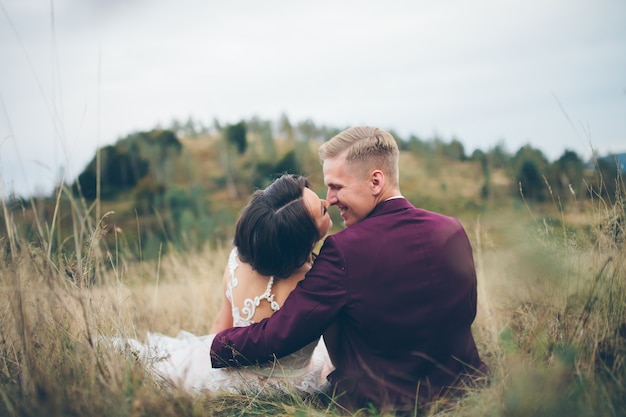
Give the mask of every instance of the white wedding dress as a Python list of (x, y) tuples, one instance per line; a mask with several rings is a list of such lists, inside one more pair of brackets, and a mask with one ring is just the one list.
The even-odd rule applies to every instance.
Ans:
[[(164, 382), (191, 392), (235, 393), (256, 394), (261, 392), (308, 393), (322, 392), (327, 385), (326, 377), (333, 369), (324, 343), (321, 338), (298, 351), (272, 363), (241, 368), (211, 368), (210, 349), (215, 334), (197, 336), (189, 332), (181, 331), (176, 338), (157, 333), (148, 333), (146, 345), (132, 339), (114, 341), (117, 346), (132, 350), (140, 359), (146, 362), (148, 369)], [(245, 300), (241, 312), (234, 304), (232, 291), (239, 284), (234, 272), (238, 265), (236, 259), (237, 249), (233, 249), (229, 257), (228, 265), (230, 280), (227, 284), (226, 296), (231, 303), (234, 326), (247, 326), (251, 324), (256, 308), (262, 302), (270, 303), (272, 310), (277, 311), (280, 307), (274, 299), (272, 292), (273, 279), (270, 279), (264, 293), (254, 298)]]

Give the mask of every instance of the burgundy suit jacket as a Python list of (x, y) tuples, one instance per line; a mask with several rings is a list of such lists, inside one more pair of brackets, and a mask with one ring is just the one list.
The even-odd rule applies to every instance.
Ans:
[(338, 401), (350, 407), (360, 407), (370, 402), (379, 407), (412, 408), (418, 399), (420, 403), (429, 402), (458, 385), (465, 376), (484, 373), (488, 370), (480, 359), (471, 331), (471, 326), (476, 314), (477, 286), (472, 250), (464, 229), (456, 219), (414, 207), (403, 197), (379, 203), (367, 218), (333, 235), (327, 237), (312, 268), (289, 296), (280, 310), (267, 319), (248, 327), (227, 329), (217, 334), (212, 345), (212, 363), (214, 367), (241, 366), (265, 362), (290, 354), (317, 339), (333, 322), (339, 325), (338, 345), (335, 352), (335, 369), (328, 379), (340, 395)]

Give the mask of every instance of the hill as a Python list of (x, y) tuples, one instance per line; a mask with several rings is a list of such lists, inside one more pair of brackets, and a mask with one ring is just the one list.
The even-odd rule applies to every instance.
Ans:
[[(9, 201), (2, 216), (9, 215), (19, 229), (15, 232), (33, 243), (47, 238), (51, 245), (51, 252), (77, 251), (72, 240), (77, 212), (84, 212), (86, 229), (97, 227), (105, 243), (138, 259), (155, 258), (172, 247), (197, 249), (208, 243), (216, 244), (230, 240), (235, 219), (254, 189), (265, 187), (276, 175), (286, 172), (303, 174), (309, 177), (316, 192), (323, 196), (325, 191), (316, 149), (320, 143), (337, 133), (337, 129), (316, 126), (311, 122), (293, 126), (283, 120), (279, 128), (266, 121), (252, 120), (222, 127), (217, 131), (189, 132), (158, 129), (130, 134), (114, 144), (100, 149), (73, 184), (59, 186), (54, 194), (46, 198)], [(478, 150), (468, 157), (460, 141), (424, 140), (412, 136), (407, 139), (399, 138), (401, 174), (400, 183), (403, 194), (417, 206), (463, 218), (472, 218), (488, 210), (521, 202), (522, 198), (541, 204), (549, 204), (556, 199), (564, 210), (574, 202), (595, 195), (614, 199), (616, 188), (610, 163), (603, 163), (586, 172), (583, 161), (575, 154), (567, 151), (559, 160), (550, 163), (539, 150), (525, 146), (511, 156), (497, 147), (484, 152)], [(334, 221), (337, 228), (342, 222), (337, 216)], [(5, 221), (0, 224), (0, 233), (4, 227)]]

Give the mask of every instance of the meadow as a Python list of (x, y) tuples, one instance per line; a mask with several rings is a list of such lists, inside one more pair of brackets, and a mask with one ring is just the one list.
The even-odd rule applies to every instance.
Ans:
[[(40, 241), (36, 244), (22, 236), (17, 219), (5, 202), (2, 206), (5, 235), (1, 236), (0, 287), (0, 416), (194, 416), (267, 415), (379, 415), (375, 408), (348, 412), (335, 404), (323, 405), (318, 399), (289, 395), (235, 396), (195, 396), (162, 387), (133, 357), (104, 349), (95, 342), (101, 336), (119, 336), (143, 339), (147, 331), (176, 335), (180, 329), (206, 335), (221, 303), (221, 279), (230, 249), (227, 240), (208, 243), (195, 250), (168, 250), (153, 259), (129, 259), (118, 247), (125, 238), (123, 229), (105, 227), (112, 215), (104, 208), (86, 205), (65, 188), (57, 194), (72, 207), (72, 251), (61, 255), (54, 251), (55, 212), (38, 226)], [(474, 165), (448, 165), (427, 177), (410, 168), (415, 161), (403, 160), (402, 191), (416, 205), (425, 200), (442, 209), (451, 208), (467, 229), (474, 251), (479, 283), (478, 310), (474, 331), (482, 358), (492, 370), (487, 387), (471, 388), (462, 399), (434, 404), (431, 408), (415, 410), (416, 415), (448, 417), (475, 416), (626, 416), (626, 270), (624, 185), (620, 177), (615, 198), (574, 199), (565, 209), (558, 196), (541, 204), (525, 201), (523, 197), (505, 199), (477, 210), (462, 198), (477, 194), (480, 186)], [(109, 244), (101, 245), (106, 233)]]

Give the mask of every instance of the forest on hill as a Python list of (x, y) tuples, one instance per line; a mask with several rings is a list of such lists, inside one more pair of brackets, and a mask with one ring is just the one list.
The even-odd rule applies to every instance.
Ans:
[[(90, 223), (97, 225), (104, 242), (136, 258), (154, 258), (173, 245), (178, 248), (199, 248), (207, 243), (220, 243), (229, 239), (235, 219), (252, 190), (264, 187), (279, 174), (289, 172), (309, 176), (318, 194), (325, 195), (317, 153), (318, 145), (338, 133), (341, 129), (317, 125), (310, 120), (293, 123), (284, 115), (278, 122), (254, 118), (223, 126), (216, 120), (211, 128), (196, 125), (191, 119), (184, 124), (174, 121), (170, 127), (132, 133), (113, 144), (101, 148), (72, 184), (60, 184), (50, 196), (33, 199), (11, 198), (5, 205), (0, 224), (0, 234), (8, 234), (7, 224), (15, 224), (18, 229), (12, 232), (34, 243), (46, 241), (53, 245), (50, 252), (62, 252), (76, 247), (70, 241), (74, 233), (77, 202), (90, 214)], [(607, 156), (584, 162), (575, 152), (566, 149), (556, 161), (549, 161), (540, 150), (527, 145), (510, 154), (500, 145), (468, 155), (459, 139), (403, 137), (392, 131), (401, 149), (401, 190), (415, 205), (461, 217), (523, 200), (539, 204), (557, 202), (564, 209), (573, 201), (595, 198), (615, 199), (624, 164), (620, 156)], [(341, 225), (340, 218), (333, 223)]]

